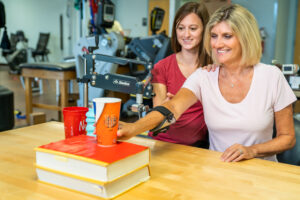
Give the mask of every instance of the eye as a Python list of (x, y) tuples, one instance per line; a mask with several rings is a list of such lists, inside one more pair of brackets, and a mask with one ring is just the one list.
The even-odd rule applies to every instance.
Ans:
[(213, 33), (211, 33), (211, 38), (217, 38), (217, 34)]
[(181, 26), (178, 26), (177, 29), (179, 30), (183, 30), (185, 28)]
[(232, 35), (230, 34), (226, 34), (225, 33), (224, 38), (228, 39), (232, 38)]
[(190, 27), (191, 32), (192, 31), (195, 31), (199, 28), (195, 27)]

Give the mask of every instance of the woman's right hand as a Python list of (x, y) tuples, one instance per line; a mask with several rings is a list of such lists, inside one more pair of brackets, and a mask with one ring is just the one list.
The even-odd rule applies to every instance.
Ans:
[(168, 92), (167, 91), (166, 97), (161, 104), (162, 104), (170, 100), (174, 97), (174, 95)]
[(119, 122), (119, 127), (117, 133), (118, 140), (127, 140), (134, 136), (135, 136), (134, 127), (133, 123), (128, 123), (120, 121)]

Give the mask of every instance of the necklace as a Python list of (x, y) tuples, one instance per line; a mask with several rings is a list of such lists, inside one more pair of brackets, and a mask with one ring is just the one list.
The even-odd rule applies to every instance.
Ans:
[(233, 88), (234, 88), (236, 83), (233, 82), (232, 78), (227, 75), (226, 74), (226, 78), (229, 83), (230, 87)]
[(223, 70), (223, 76), (225, 80), (225, 82), (227, 82), (229, 84), (230, 88), (233, 88), (239, 85), (239, 87), (241, 82), (245, 82), (245, 79), (252, 78), (253, 74), (253, 66), (248, 66), (250, 67), (244, 68), (243, 74), (242, 72), (239, 77), (237, 76), (232, 76), (234, 77), (234, 81), (233, 81), (231, 76)]
[(230, 86), (232, 88), (236, 87), (235, 86), (235, 84), (231, 78), (227, 75), (225, 75), (226, 79), (225, 77), (227, 83), (228, 81)]

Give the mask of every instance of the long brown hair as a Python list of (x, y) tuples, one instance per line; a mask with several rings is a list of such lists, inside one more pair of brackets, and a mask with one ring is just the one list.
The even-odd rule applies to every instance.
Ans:
[[(179, 9), (176, 13), (174, 21), (172, 27), (172, 33), (171, 42), (172, 50), (176, 53), (181, 51), (181, 46), (178, 41), (177, 38), (176, 29), (178, 25), (182, 20), (185, 17), (191, 13), (195, 13), (201, 20), (203, 25), (203, 31), (202, 35), (204, 35), (207, 23), (208, 23), (209, 19), (209, 14), (206, 7), (204, 3), (198, 2), (189, 2), (187, 3), (186, 3), (182, 6)], [(202, 39), (199, 46), (198, 59), (198, 66), (204, 66), (211, 63), (211, 59), (210, 58), (204, 49), (204, 44), (203, 37)]]

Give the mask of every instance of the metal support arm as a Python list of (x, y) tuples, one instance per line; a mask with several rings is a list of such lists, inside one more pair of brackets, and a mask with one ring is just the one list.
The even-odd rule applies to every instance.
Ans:
[[(86, 74), (80, 79), (77, 80), (86, 84), (90, 83), (91, 86), (108, 90), (126, 93), (129, 94), (136, 94), (136, 100), (137, 104), (132, 106), (132, 110), (138, 113), (140, 118), (142, 112), (147, 111), (147, 107), (143, 105), (143, 97), (151, 98), (155, 95), (152, 92), (152, 86), (150, 82), (152, 65), (153, 64), (143, 61), (118, 57), (110, 56), (99, 54), (85, 54), (84, 56), (86, 63), (86, 71), (85, 69)], [(113, 74), (109, 73), (105, 74), (99, 74), (95, 72), (95, 60), (123, 65), (130, 63), (144, 65), (148, 74), (145, 81), (140, 81), (135, 77), (128, 76), (119, 74)], [(84, 95), (88, 95), (88, 91), (85, 91)]]

